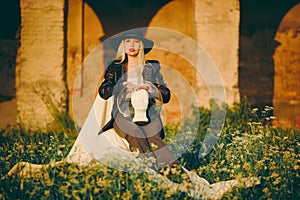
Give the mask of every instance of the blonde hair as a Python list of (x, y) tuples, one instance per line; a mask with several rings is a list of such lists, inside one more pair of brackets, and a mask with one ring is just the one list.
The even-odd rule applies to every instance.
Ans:
[[(138, 83), (142, 83), (143, 81), (142, 73), (146, 62), (144, 51), (144, 46), (142, 41), (140, 40), (139, 39), (140, 43), (140, 48), (139, 52), (137, 56), (137, 65), (139, 70), (137, 70)], [(115, 63), (119, 64), (125, 61), (126, 57), (125, 48), (125, 40), (122, 40), (118, 48), (117, 53), (115, 59), (117, 62)]]

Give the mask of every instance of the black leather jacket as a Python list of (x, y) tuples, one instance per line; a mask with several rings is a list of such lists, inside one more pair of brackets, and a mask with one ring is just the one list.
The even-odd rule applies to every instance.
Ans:
[[(105, 100), (112, 96), (117, 97), (120, 92), (124, 87), (122, 83), (127, 80), (125, 75), (126, 73), (126, 62), (118, 64), (117, 61), (112, 61), (107, 67), (104, 75), (104, 79), (98, 91), (99, 95)], [(162, 102), (165, 103), (169, 102), (170, 98), (170, 91), (166, 85), (160, 72), (160, 65), (158, 61), (154, 60), (147, 60), (142, 73), (144, 81), (148, 81), (152, 83), (157, 87), (161, 94), (162, 98)], [(99, 134), (113, 127), (113, 123), (114, 121), (113, 117), (116, 112), (118, 112), (116, 104), (116, 98), (114, 98), (114, 103), (112, 111), (112, 117), (110, 121), (103, 127)], [(164, 138), (163, 134), (160, 135)]]

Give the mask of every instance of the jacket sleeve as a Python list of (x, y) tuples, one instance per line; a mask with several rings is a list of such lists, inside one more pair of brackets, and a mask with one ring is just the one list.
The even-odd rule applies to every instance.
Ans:
[(115, 76), (115, 72), (111, 66), (110, 65), (105, 69), (104, 79), (98, 90), (99, 95), (104, 99), (107, 100), (110, 96), (111, 98), (114, 89), (115, 83), (116, 85)]
[(162, 76), (160, 72), (158, 72), (157, 80), (158, 78), (157, 84), (155, 84), (156, 86), (160, 91), (162, 95), (163, 101), (163, 103), (168, 103), (170, 99), (171, 95), (171, 93), (169, 89), (164, 82), (162, 78)]
[(154, 75), (155, 81), (154, 79), (153, 83), (159, 90), (162, 96), (163, 102), (164, 103), (168, 103), (170, 99), (171, 95), (171, 93), (169, 89), (165, 83), (163, 77), (163, 76), (160, 71), (161, 67), (160, 68), (160, 63), (157, 61), (151, 61), (151, 63), (154, 69)]

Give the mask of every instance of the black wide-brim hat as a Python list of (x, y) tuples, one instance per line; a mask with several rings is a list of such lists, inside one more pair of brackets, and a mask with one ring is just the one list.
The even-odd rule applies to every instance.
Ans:
[(138, 39), (142, 41), (144, 46), (144, 54), (147, 54), (153, 47), (154, 43), (153, 41), (148, 39), (144, 37), (142, 32), (140, 30), (136, 29), (130, 29), (132, 30), (125, 31), (114, 36), (110, 38), (110, 41), (112, 46), (115, 51), (117, 51), (120, 44), (122, 40), (130, 38), (133, 38)]

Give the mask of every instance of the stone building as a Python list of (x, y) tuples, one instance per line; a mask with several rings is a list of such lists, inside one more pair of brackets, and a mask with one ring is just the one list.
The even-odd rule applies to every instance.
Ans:
[[(16, 62), (16, 121), (26, 128), (35, 130), (53, 127), (56, 108), (60, 111), (66, 111), (73, 115), (79, 127), (83, 123), (92, 103), (106, 63), (112, 52), (105, 47), (105, 41), (113, 35), (133, 27), (146, 27), (145, 37), (157, 39), (155, 48), (147, 55), (149, 59), (158, 59), (163, 66), (162, 70), (165, 80), (173, 92), (171, 102), (165, 106), (164, 113), (172, 122), (176, 122), (186, 112), (183, 108), (187, 104), (191, 104), (195, 102), (199, 105), (208, 107), (210, 98), (216, 98), (230, 105), (240, 101), (239, 70), (240, 1), (236, 0), (174, 0), (146, 1), (130, 0), (126, 1), (118, 0), (114, 1), (80, 0), (54, 0), (50, 1), (20, 0), (21, 21), (20, 38), (20, 45)], [(274, 102), (284, 102), (286, 97), (298, 107), (299, 95), (299, 79), (297, 75), (290, 89), (293, 94), (287, 97), (279, 96), (277, 90), (282, 90), (279, 85), (275, 85)], [(275, 111), (281, 110), (281, 104), (274, 103)], [(275, 70), (281, 68), (280, 61), (276, 61)], [(293, 120), (299, 117), (299, 110), (293, 116)], [(210, 70), (214, 70), (214, 76), (210, 76)], [(294, 66), (299, 68), (299, 59)], [(195, 94), (196, 99), (191, 95), (191, 91)], [(184, 84), (179, 84), (179, 80), (183, 80)], [(162, 34), (164, 30), (168, 30), (166, 34)], [(273, 55), (275, 59), (280, 56)]]
[(274, 80), (274, 96), (273, 101), (275, 109), (275, 116), (277, 116), (279, 120), (277, 120), (277, 125), (284, 126), (300, 128), (300, 47), (300, 2), (290, 10), (285, 16), (279, 26), (278, 31), (276, 34), (275, 39), (279, 44), (275, 51), (273, 56), (274, 62), (274, 69), (275, 73)]

